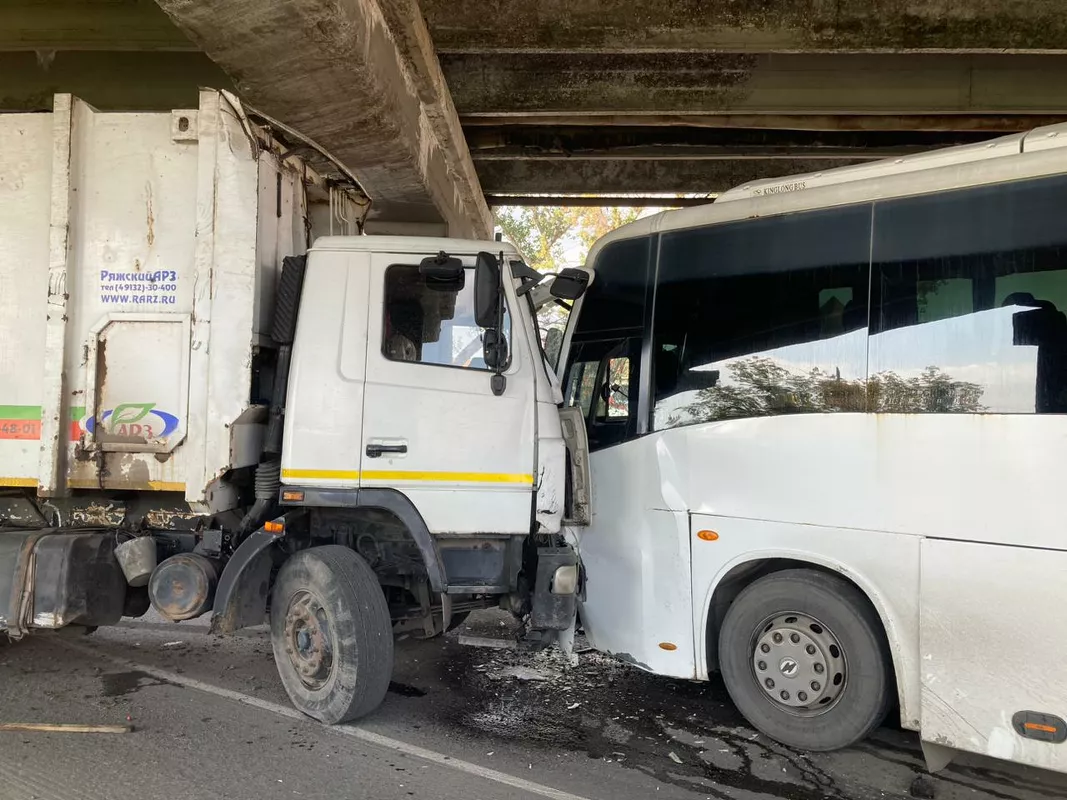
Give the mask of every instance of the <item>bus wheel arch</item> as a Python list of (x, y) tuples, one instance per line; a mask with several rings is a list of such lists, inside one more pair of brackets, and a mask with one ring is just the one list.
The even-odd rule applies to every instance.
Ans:
[(704, 655), (706, 659), (706, 675), (719, 671), (719, 639), (723, 623), (731, 605), (748, 586), (769, 575), (789, 570), (804, 570), (836, 577), (858, 591), (878, 621), (882, 644), (888, 654), (889, 676), (892, 682), (890, 690), (901, 712), (905, 727), (918, 730), (917, 714), (919, 709), (914, 709), (915, 722), (909, 722), (906, 713), (908, 706), (901, 670), (903, 661), (899, 643), (892, 632), (896, 626), (889, 610), (863, 580), (839, 564), (824, 563), (787, 556), (759, 556), (729, 566), (717, 579), (710, 591), (706, 606), (706, 622), (704, 628)]

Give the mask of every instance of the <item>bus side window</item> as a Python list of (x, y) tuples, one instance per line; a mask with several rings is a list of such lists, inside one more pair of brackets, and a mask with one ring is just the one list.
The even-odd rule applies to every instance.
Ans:
[(1058, 176), (879, 201), (875, 207), (872, 246), (872, 304), (868, 386), (869, 410), (888, 413), (1067, 413), (1067, 236), (1059, 219), (1067, 196), (1067, 178)]
[(601, 422), (618, 419), (626, 419), (629, 415), (629, 377), (630, 365), (628, 357), (610, 357), (604, 367), (604, 379), (600, 384), (596, 419)]

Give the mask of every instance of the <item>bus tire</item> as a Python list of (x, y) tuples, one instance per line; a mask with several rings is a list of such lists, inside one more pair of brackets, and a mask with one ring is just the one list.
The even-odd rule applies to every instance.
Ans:
[(812, 751), (830, 751), (846, 747), (866, 737), (883, 722), (891, 702), (891, 668), (881, 622), (865, 596), (853, 585), (836, 576), (814, 570), (797, 569), (775, 572), (752, 583), (739, 594), (727, 611), (719, 635), (719, 666), (729, 695), (744, 717), (759, 731), (785, 745)]
[(328, 725), (347, 722), (364, 716), (379, 707), (387, 691), (393, 667), (393, 638), (389, 609), (376, 576), (365, 560), (351, 549), (336, 545), (308, 549), (291, 556), (281, 567), (272, 592), (270, 620), (272, 648), (279, 675), (292, 704), (303, 713)]

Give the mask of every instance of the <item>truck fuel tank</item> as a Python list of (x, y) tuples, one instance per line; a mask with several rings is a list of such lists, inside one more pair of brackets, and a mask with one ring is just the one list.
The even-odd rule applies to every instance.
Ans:
[(71, 625), (96, 626), (115, 624), (122, 618), (127, 589), (126, 580), (114, 555), (115, 539), (114, 534), (56, 529), (6, 530), (0, 532), (0, 630), (15, 638), (34, 628), (56, 629)]

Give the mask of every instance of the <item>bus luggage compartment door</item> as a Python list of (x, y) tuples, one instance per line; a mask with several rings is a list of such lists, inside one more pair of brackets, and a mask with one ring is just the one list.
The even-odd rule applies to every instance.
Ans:
[(1067, 638), (1061, 635), (1066, 594), (1062, 577), (1067, 574), (1067, 552), (959, 541), (927, 539), (923, 542), (920, 616), (921, 732), (923, 740), (945, 747), (972, 752), (1067, 773), (1067, 728), (1067, 684), (1062, 679), (1063, 664), (1067, 663)]

